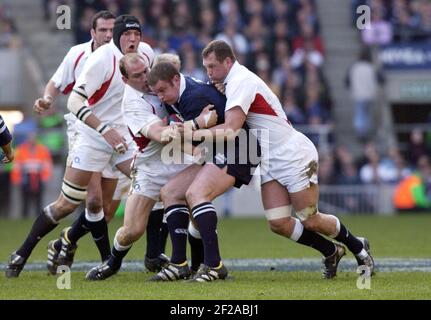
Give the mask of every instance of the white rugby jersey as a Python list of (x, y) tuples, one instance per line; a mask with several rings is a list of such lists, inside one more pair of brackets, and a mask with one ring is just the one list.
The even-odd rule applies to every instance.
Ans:
[(225, 111), (239, 105), (243, 111), (247, 116), (246, 121), (250, 129), (267, 130), (269, 135), (259, 134), (258, 137), (263, 152), (273, 151), (284, 145), (289, 137), (296, 132), (288, 120), (279, 100), (276, 96), (263, 80), (236, 61), (232, 67), (224, 81), (225, 87), (225, 94), (227, 99)]
[(92, 53), (92, 49), (93, 39), (91, 41), (84, 43), (76, 45), (70, 48), (68, 52), (54, 74), (51, 79), (54, 83), (56, 88), (60, 90), (65, 95), (69, 94), (73, 88), (75, 84), (76, 80), (79, 76), (88, 57)]
[[(92, 48), (93, 40), (85, 43), (76, 45), (70, 48), (68, 52), (54, 74), (51, 79), (54, 83), (56, 88), (58, 89), (65, 95), (69, 94), (73, 88), (77, 79), (82, 71), (85, 63), (89, 55), (93, 52)], [(70, 129), (77, 120), (77, 118), (70, 112), (63, 116), (67, 122)]]
[(141, 134), (141, 130), (146, 133), (151, 125), (168, 116), (168, 113), (164, 106), (156, 95), (150, 94), (144, 94), (128, 85), (126, 84), (122, 104), (122, 110), (124, 121), (133, 137), (139, 152), (137, 156), (144, 159), (160, 159), (160, 156), (163, 145), (155, 141), (149, 139), (146, 134)]
[[(123, 57), (123, 53), (118, 49), (112, 39), (111, 42), (97, 49), (94, 53), (89, 56), (82, 72), (75, 83), (75, 88), (83, 86), (88, 97), (86, 104), (100, 120), (116, 128), (121, 134), (126, 135), (127, 131), (121, 112), (121, 107), (124, 90), (125, 85), (121, 77), (121, 73), (119, 69), (119, 60)], [(138, 52), (146, 57), (149, 61), (151, 66), (154, 57), (154, 53), (152, 49), (148, 44), (141, 42), (138, 48)], [(78, 127), (88, 132), (95, 131), (82, 122), (78, 122)]]

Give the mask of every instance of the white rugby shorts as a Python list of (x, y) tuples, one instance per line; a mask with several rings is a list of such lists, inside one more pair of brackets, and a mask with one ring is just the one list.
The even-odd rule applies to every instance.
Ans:
[(112, 199), (115, 200), (121, 200), (126, 198), (129, 192), (131, 184), (131, 179), (125, 175), (121, 173), (120, 172), (118, 176), (119, 176), (116, 188)]
[(310, 187), (310, 183), (318, 184), (318, 153), (313, 143), (303, 134), (299, 132), (295, 132), (286, 142), (275, 150), (269, 150), (269, 159), (268, 170), (262, 173), (261, 180), (261, 184), (274, 180), (285, 186), (290, 193), (298, 192), (306, 189)]
[[(90, 133), (86, 131), (81, 131), (78, 135), (77, 139), (70, 154), (71, 167), (82, 170), (96, 172), (103, 172), (106, 166), (113, 167), (120, 163), (133, 158), (135, 146), (133, 141), (127, 134), (125, 137), (128, 147), (128, 149), (123, 155), (115, 151), (97, 131)], [(116, 173), (112, 178), (118, 178)], [(108, 178), (112, 177), (103, 175)]]
[(153, 161), (137, 157), (132, 170), (132, 181), (131, 194), (143, 195), (156, 201), (160, 201), (160, 189), (173, 177), (189, 165), (183, 164), (170, 164), (168, 165), (164, 164), (160, 161)]

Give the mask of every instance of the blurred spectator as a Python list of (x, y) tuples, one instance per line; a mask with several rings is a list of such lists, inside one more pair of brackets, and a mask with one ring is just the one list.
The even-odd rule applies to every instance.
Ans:
[(31, 134), (26, 141), (17, 147), (15, 161), (11, 173), (12, 183), (19, 186), (21, 190), (22, 206), (22, 217), (28, 217), (31, 203), (33, 203), (36, 214), (42, 210), (42, 202), (44, 189), (44, 185), (50, 178), (52, 174), (52, 161), (50, 153), (47, 147), (37, 142), (35, 134)]
[(334, 158), (332, 153), (331, 152), (327, 152), (322, 155), (319, 156), (320, 161), (319, 162), (319, 175), (318, 180), (319, 178), (319, 184), (324, 185), (331, 185), (336, 184), (336, 176)]
[(409, 163), (413, 166), (415, 166), (421, 156), (427, 155), (431, 154), (431, 150), (428, 150), (427, 144), (426, 144), (424, 136), (424, 132), (420, 129), (413, 129), (411, 133), (410, 134), (410, 138), (408, 146), (407, 156)]
[(285, 96), (284, 100), (283, 98), (283, 110), (284, 110), (289, 121), (294, 125), (302, 125), (306, 124), (307, 120), (305, 115), (301, 109), (300, 109), (295, 100), (295, 97), (293, 93), (288, 93)]
[(398, 184), (393, 197), (394, 207), (400, 211), (429, 211), (431, 208), (431, 164), (429, 156), (421, 156), (418, 161), (417, 164), (418, 171), (403, 180)]
[(0, 4), (0, 48), (7, 48), (12, 49), (19, 48), (23, 45), (21, 39), (18, 35), (11, 15), (7, 6)]
[(395, 0), (391, 1), (385, 0), (352, 0), (353, 18), (353, 24), (356, 25), (356, 20), (358, 16), (356, 12), (356, 8), (361, 5), (370, 5), (372, 17), (371, 29), (366, 29), (362, 31), (362, 39), (365, 44), (370, 45), (384, 45), (393, 42), (399, 42), (403, 43), (431, 41), (431, 2), (427, 0)]
[(76, 43), (83, 43), (91, 40), (91, 38), (92, 18), (96, 13), (97, 12), (95, 8), (89, 7), (85, 7), (85, 8), (82, 15), (79, 20), (78, 27), (75, 32), (75, 39)]
[(337, 175), (336, 176), (336, 180), (338, 184), (356, 185), (361, 183), (360, 179), (359, 179), (357, 167), (353, 155), (350, 151), (346, 146), (338, 146), (335, 151), (335, 166)]
[(184, 75), (192, 77), (199, 80), (207, 82), (208, 78), (206, 74), (202, 69), (198, 67), (197, 62), (197, 58), (195, 52), (192, 50), (188, 50), (184, 55), (181, 60), (183, 65), (182, 72)]
[(383, 78), (378, 71), (376, 71), (372, 63), (370, 50), (364, 47), (360, 53), (358, 60), (352, 65), (348, 71), (346, 78), (346, 86), (350, 88), (351, 94), (354, 104), (354, 112), (353, 123), (357, 137), (363, 141), (368, 140), (373, 125), (372, 112), (371, 108), (375, 102), (378, 91), (379, 84), (383, 83)]
[(324, 53), (323, 43), (319, 36), (315, 35), (312, 26), (308, 24), (305, 24), (301, 26), (301, 35), (295, 38), (292, 45), (293, 51), (294, 51), (299, 48), (304, 48), (305, 44), (306, 41), (310, 41), (313, 45), (313, 48), (319, 52), (323, 57)]
[(383, 14), (382, 10), (376, 9), (371, 9), (371, 16), (370, 29), (362, 29), (362, 39), (365, 44), (370, 45), (375, 45), (377, 46), (389, 44), (392, 40), (393, 28), (391, 24), (383, 19)]
[(431, 2), (427, 0), (426, 1), (422, 0), (421, 2), (420, 0), (419, 22), (419, 39), (421, 40), (425, 40), (429, 42), (430, 42), (431, 38)]
[(419, 30), (415, 25), (413, 20), (410, 15), (408, 11), (400, 9), (400, 10), (397, 14), (394, 24), (394, 42), (411, 42), (417, 38)]
[(244, 60), (244, 56), (247, 54), (249, 49), (247, 40), (244, 35), (238, 32), (234, 23), (227, 22), (222, 32), (216, 35), (215, 40), (222, 40), (228, 43), (232, 48), (238, 57), (239, 61)]
[(394, 162), (386, 158), (382, 159), (380, 154), (375, 143), (370, 141), (365, 147), (364, 151), (366, 159), (366, 163), (361, 167), (359, 172), (362, 183), (367, 184), (380, 184), (397, 182), (400, 179), (398, 170), (395, 165)]
[(304, 66), (308, 62), (312, 64), (317, 67), (322, 66), (324, 60), (323, 56), (319, 51), (314, 48), (314, 43), (309, 39), (304, 40), (304, 46), (299, 48), (294, 51), (291, 60), (292, 65), (296, 70)]
[(387, 163), (385, 165), (388, 167), (394, 168), (393, 169), (395, 173), (394, 177), (395, 179), (391, 182), (398, 182), (400, 181), (406, 177), (411, 174), (411, 170), (410, 166), (406, 163), (405, 159), (400, 151), (397, 147), (390, 147), (388, 151), (388, 157), (383, 160)]

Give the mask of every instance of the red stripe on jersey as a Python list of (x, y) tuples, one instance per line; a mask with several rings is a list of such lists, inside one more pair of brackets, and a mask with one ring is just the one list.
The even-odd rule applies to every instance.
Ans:
[(140, 136), (135, 136), (130, 129), (129, 127), (128, 129), (130, 134), (137, 145), (138, 147), (140, 152), (144, 152), (143, 151), (148, 144), (149, 144), (151, 140), (142, 135)]
[[(64, 89), (62, 93), (65, 95), (69, 94), (72, 90), (75, 84), (75, 81), (73, 81), (73, 82), (67, 85), (65, 89)], [(84, 54), (85, 52), (84, 50), (77, 58), (74, 64), (73, 70), (73, 74), (74, 73), (80, 60)]]
[(148, 55), (144, 52), (139, 52), (141, 53), (147, 58), (149, 67), (151, 67), (150, 63), (150, 59)]
[(249, 112), (274, 116), (278, 116), (277, 115), (270, 105), (265, 100), (262, 95), (258, 94), (256, 94), (255, 99), (252, 103), (250, 107)]
[(61, 92), (65, 95), (69, 94), (72, 90), (75, 84), (75, 81), (73, 82), (66, 86), (66, 88)]
[(108, 89), (111, 83), (115, 73), (116, 69), (116, 59), (114, 55), (113, 59), (113, 63), (114, 69), (113, 67), (113, 72), (110, 79), (103, 83), (100, 89), (95, 92), (88, 100), (89, 105), (91, 106), (97, 103), (104, 95)]

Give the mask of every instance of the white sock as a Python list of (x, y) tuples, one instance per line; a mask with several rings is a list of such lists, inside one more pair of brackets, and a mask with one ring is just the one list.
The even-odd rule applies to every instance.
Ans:
[(118, 251), (124, 251), (128, 249), (133, 245), (131, 244), (127, 246), (124, 246), (120, 244), (119, 243), (117, 239), (118, 233), (121, 230), (118, 230), (114, 238), (114, 248)]
[(85, 212), (85, 217), (87, 221), (92, 222), (96, 222), (102, 220), (104, 217), (104, 213), (103, 208), (100, 212), (96, 213), (94, 213), (90, 212), (86, 207)]
[(330, 235), (331, 238), (336, 238), (338, 235), (340, 231), (340, 221), (336, 216), (332, 215), (330, 216), (333, 217), (336, 221), (336, 230), (334, 234)]
[(304, 228), (304, 227), (300, 221), (299, 219), (293, 218), (291, 218), (295, 220), (295, 224), (294, 229), (290, 237), (290, 239), (296, 242), (298, 241), (298, 240), (302, 235)]

